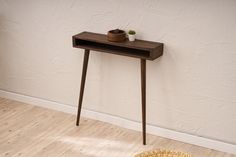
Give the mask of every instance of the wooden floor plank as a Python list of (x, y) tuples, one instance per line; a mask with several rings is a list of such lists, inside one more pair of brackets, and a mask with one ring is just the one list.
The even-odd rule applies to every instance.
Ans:
[(143, 151), (155, 149), (168, 149), (186, 152), (193, 154), (193, 157), (236, 157), (236, 155), (230, 154), (188, 144), (148, 134), (147, 135), (148, 144), (146, 146), (142, 145), (142, 139), (141, 132), (134, 131), (99, 121), (98, 121), (81, 117), (81, 122), (79, 128), (75, 124), (76, 116), (60, 112), (38, 107), (11, 100), (0, 98), (0, 157), (78, 157), (131, 157)]

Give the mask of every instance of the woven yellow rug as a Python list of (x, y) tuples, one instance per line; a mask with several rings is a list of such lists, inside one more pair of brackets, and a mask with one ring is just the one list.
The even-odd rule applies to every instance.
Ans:
[(161, 150), (159, 149), (157, 150), (146, 151), (139, 154), (135, 155), (135, 157), (191, 157), (193, 156), (187, 153), (173, 151), (167, 150)]

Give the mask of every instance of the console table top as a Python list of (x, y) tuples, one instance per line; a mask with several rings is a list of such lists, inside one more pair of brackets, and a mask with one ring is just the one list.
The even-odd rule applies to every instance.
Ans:
[(137, 40), (131, 42), (127, 39), (123, 42), (111, 42), (107, 40), (107, 36), (105, 34), (101, 34), (89, 32), (83, 32), (73, 36), (73, 46), (77, 48), (89, 49), (92, 50), (105, 52), (110, 53), (127, 56), (145, 59), (152, 60), (153, 60), (159, 57), (163, 54), (163, 43), (142, 40), (136, 39)]

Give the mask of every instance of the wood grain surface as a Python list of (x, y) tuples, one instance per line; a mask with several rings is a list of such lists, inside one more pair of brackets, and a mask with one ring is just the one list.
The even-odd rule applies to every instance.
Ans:
[(80, 127), (76, 127), (74, 123), (76, 118), (76, 116), (57, 111), (47, 109), (38, 107), (32, 105), (1, 98), (0, 99), (0, 157), (60, 157), (131, 157), (143, 151), (160, 148), (187, 152), (193, 154), (193, 157), (236, 157), (235, 155), (225, 153), (176, 141), (147, 134), (148, 144), (149, 145), (143, 146), (141, 142), (142, 141), (141, 132), (134, 131), (99, 121), (89, 119), (81, 117)]

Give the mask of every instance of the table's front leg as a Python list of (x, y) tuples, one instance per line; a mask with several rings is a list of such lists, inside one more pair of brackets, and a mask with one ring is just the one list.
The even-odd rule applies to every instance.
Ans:
[(143, 144), (146, 145), (146, 61), (145, 59), (141, 59), (141, 86), (142, 102), (142, 123), (143, 139)]
[(80, 119), (80, 115), (81, 111), (83, 98), (84, 90), (84, 89), (86, 78), (87, 69), (89, 57), (90, 50), (86, 49), (85, 48), (84, 57), (83, 64), (82, 75), (81, 80), (80, 93), (78, 106), (77, 119), (76, 124), (78, 127)]

